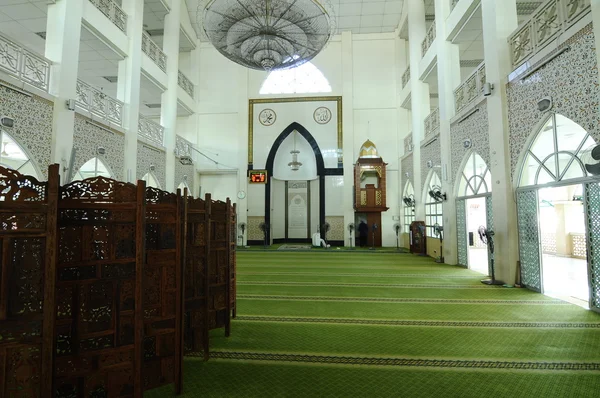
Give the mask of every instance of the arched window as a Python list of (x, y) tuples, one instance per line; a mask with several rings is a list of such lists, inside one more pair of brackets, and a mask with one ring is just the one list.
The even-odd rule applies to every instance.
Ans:
[(146, 183), (146, 187), (151, 187), (159, 189), (161, 189), (160, 183), (154, 174), (155, 173), (150, 172), (145, 174), (142, 178)]
[(410, 225), (415, 219), (415, 212), (414, 191), (413, 184), (409, 181), (407, 181), (404, 191), (403, 196), (403, 203), (404, 232), (409, 234), (410, 230)]
[(488, 193), (492, 192), (491, 173), (483, 158), (476, 153), (472, 153), (469, 157), (462, 172), (458, 189), (458, 196), (472, 196)]
[(94, 157), (83, 164), (74, 176), (72, 181), (82, 180), (88, 178), (100, 176), (111, 178), (112, 174), (109, 169), (98, 157)]
[(437, 173), (432, 171), (430, 175), (427, 191), (425, 194), (427, 198), (425, 202), (426, 232), (427, 236), (432, 237), (436, 237), (434, 227), (436, 223), (443, 227), (443, 210), (442, 203), (432, 198), (429, 192), (441, 191), (441, 181)]
[(289, 69), (271, 71), (263, 83), (259, 92), (261, 94), (284, 94), (307, 93), (327, 93), (332, 91), (331, 87), (328, 81), (321, 71), (316, 66), (309, 61), (298, 67)]
[(519, 181), (519, 186), (528, 186), (555, 182), (589, 176), (580, 158), (581, 154), (587, 149), (596, 145), (595, 140), (578, 124), (566, 117), (559, 114), (552, 114), (537, 135), (526, 152)]
[(40, 177), (32, 161), (23, 149), (9, 134), (2, 130), (0, 130), (0, 142), (2, 146), (0, 154), (0, 165), (1, 165), (7, 168), (15, 170), (22, 174), (32, 176), (39, 180)]

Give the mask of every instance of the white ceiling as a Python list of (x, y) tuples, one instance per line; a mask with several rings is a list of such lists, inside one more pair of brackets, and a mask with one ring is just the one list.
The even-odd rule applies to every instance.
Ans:
[[(378, 33), (393, 32), (398, 26), (404, 2), (403, 0), (329, 0), (337, 18), (337, 33), (344, 31), (351, 31), (354, 33)], [(192, 24), (200, 39), (206, 41), (206, 37), (198, 23), (197, 18), (198, 8), (206, 3), (202, 0), (186, 0), (188, 10)], [(426, 2), (433, 2), (433, 0), (426, 0)]]

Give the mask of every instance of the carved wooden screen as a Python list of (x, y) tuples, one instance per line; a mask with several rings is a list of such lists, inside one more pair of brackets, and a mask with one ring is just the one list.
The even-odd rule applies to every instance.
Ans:
[(237, 300), (236, 298), (237, 294), (236, 285), (236, 232), (237, 228), (236, 205), (234, 204), (232, 208), (230, 207), (231, 214), (229, 218), (230, 220), (229, 231), (228, 235), (230, 240), (228, 246), (230, 262), (230, 289), (229, 287), (231, 315), (234, 319), (236, 315), (236, 304)]
[(144, 352), (143, 381), (146, 390), (175, 382), (177, 394), (181, 392), (182, 338), (182, 305), (181, 296), (182, 272), (181, 253), (182, 247), (181, 214), (182, 199), (180, 195), (170, 193), (153, 188), (146, 188), (146, 245), (143, 288), (144, 328)]
[(101, 177), (95, 177), (66, 185), (60, 189), (58, 220), (58, 257), (56, 275), (57, 303), (55, 377), (56, 397), (108, 397), (131, 396), (141, 397), (142, 346), (143, 330), (142, 305), (142, 273), (144, 248), (145, 184), (141, 180), (137, 186)]
[(229, 337), (230, 329), (230, 325), (231, 303), (229, 293), (231, 280), (230, 279), (230, 246), (229, 244), (231, 237), (230, 229), (231, 225), (231, 208), (229, 200), (226, 202), (216, 201), (212, 202), (210, 214), (210, 243), (208, 263), (209, 269), (209, 298), (208, 315), (209, 329), (225, 327), (225, 335)]
[(188, 197), (186, 201), (186, 228), (184, 284), (184, 342), (186, 351), (203, 352), (204, 358), (208, 359), (209, 352), (208, 341), (208, 332), (206, 318), (208, 301), (205, 296), (208, 291), (208, 283), (206, 262), (208, 257), (209, 239), (210, 195), (207, 195), (205, 200)]
[(52, 395), (52, 355), (54, 311), (54, 269), (56, 213), (59, 180), (58, 165), (49, 167), (49, 182), (42, 182), (0, 166), (0, 397), (44, 397)]

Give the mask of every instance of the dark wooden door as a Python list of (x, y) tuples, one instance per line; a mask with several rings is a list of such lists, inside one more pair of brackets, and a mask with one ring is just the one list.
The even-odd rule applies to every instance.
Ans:
[[(367, 223), (369, 228), (368, 239), (368, 247), (382, 247), (381, 219), (381, 215), (380, 211), (375, 213), (367, 213)], [(374, 231), (373, 229), (373, 225), (376, 225), (377, 227)]]

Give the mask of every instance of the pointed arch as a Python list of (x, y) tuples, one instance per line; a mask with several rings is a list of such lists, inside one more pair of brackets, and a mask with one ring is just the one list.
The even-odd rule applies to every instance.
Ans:
[(178, 185), (177, 189), (181, 190), (181, 194), (183, 195), (184, 194), (184, 190), (187, 189), (187, 194), (188, 196), (192, 196), (192, 193), (189, 187), (185, 181), (183, 181)]
[(32, 176), (39, 180), (41, 175), (36, 164), (35, 164), (26, 150), (19, 144), (17, 140), (4, 130), (0, 129), (0, 165), (17, 171), (22, 174)]
[(425, 203), (425, 213), (426, 235), (429, 237), (435, 237), (434, 227), (436, 223), (441, 226), (443, 226), (443, 204), (434, 200), (429, 194), (429, 192), (436, 189), (441, 191), (441, 180), (437, 171), (431, 170), (427, 178), (426, 188), (423, 193), (423, 203)]
[(142, 180), (146, 182), (146, 186), (149, 187), (160, 189), (162, 189), (160, 183), (157, 178), (155, 174), (151, 171), (147, 172), (142, 178)]
[(82, 180), (94, 177), (101, 176), (109, 178), (113, 178), (113, 174), (108, 166), (98, 157), (93, 157), (83, 164), (77, 171), (73, 177), (73, 181)]
[(476, 151), (470, 151), (464, 157), (457, 175), (455, 191), (456, 197), (466, 197), (486, 194), (492, 192), (492, 181), (491, 170), (483, 158)]
[(410, 206), (403, 202), (403, 230), (406, 234), (410, 232), (410, 224), (415, 221), (414, 188), (411, 181), (407, 181), (404, 188), (403, 193), (403, 199), (406, 198), (413, 199), (413, 204), (414, 205)]
[(593, 137), (580, 125), (563, 115), (556, 113), (550, 113), (546, 118), (542, 120), (529, 140), (519, 162), (519, 171), (515, 180), (516, 187), (521, 187), (554, 183), (566, 180), (588, 177), (589, 174), (580, 158), (584, 151), (589, 148), (598, 145)]
[(291, 94), (314, 93), (328, 93), (332, 91), (330, 83), (320, 69), (310, 62), (307, 62), (297, 67), (288, 69), (278, 70), (270, 72), (264, 81), (260, 89), (259, 94), (263, 95), (270, 94)]

